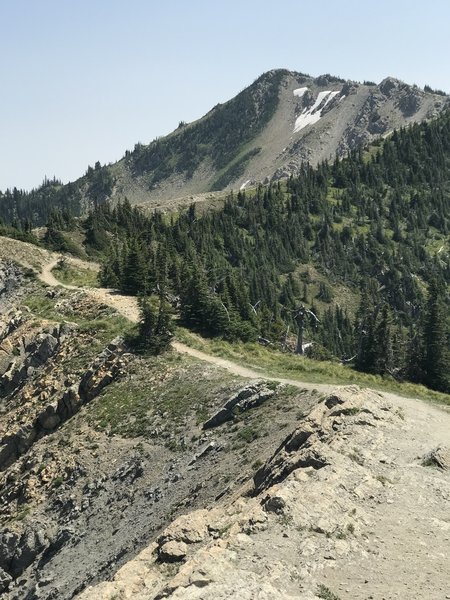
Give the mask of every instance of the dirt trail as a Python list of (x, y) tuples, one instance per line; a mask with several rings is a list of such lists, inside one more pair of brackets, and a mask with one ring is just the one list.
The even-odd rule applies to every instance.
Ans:
[(38, 276), (41, 281), (46, 284), (53, 287), (60, 286), (64, 287), (64, 288), (73, 290), (78, 289), (77, 286), (68, 285), (62, 283), (55, 278), (52, 271), (57, 265), (61, 257), (57, 257), (50, 262), (42, 266), (42, 272)]
[[(119, 294), (112, 289), (102, 288), (80, 288), (76, 286), (64, 284), (57, 280), (52, 272), (57, 264), (60, 257), (56, 257), (42, 267), (42, 271), (38, 276), (41, 281), (50, 286), (60, 286), (70, 290), (76, 290), (81, 289), (97, 301), (112, 307), (132, 322), (137, 322), (139, 318), (139, 311), (136, 298)], [(198, 359), (215, 365), (227, 370), (233, 374), (244, 378), (257, 379), (262, 378), (277, 381), (304, 389), (316, 389), (326, 393), (337, 386), (309, 383), (272, 376), (266, 373), (245, 367), (228, 360), (199, 351), (175, 340), (171, 346), (178, 352), (186, 354)], [(68, 259), (69, 263), (75, 264), (74, 259)], [(77, 261), (78, 266), (82, 261)]]
[[(249, 368), (230, 361), (195, 349), (177, 341), (173, 341), (172, 346), (177, 351), (225, 369), (233, 374), (244, 378), (257, 379), (265, 379), (291, 385), (301, 389), (315, 389), (323, 393), (328, 393), (332, 390), (344, 386), (329, 384), (323, 384), (299, 381), (275, 376), (265, 372)], [(111, 289), (103, 288), (84, 288), (63, 284), (54, 277), (52, 271), (61, 257), (53, 255), (53, 259), (42, 266), (42, 271), (38, 276), (41, 281), (51, 286), (59, 286), (73, 290), (82, 289), (94, 299), (113, 308), (132, 322), (137, 322), (139, 318), (139, 311), (136, 297), (121, 295)], [(408, 398), (385, 392), (381, 394), (401, 408), (419, 410), (432, 413), (436, 411), (441, 415), (448, 407), (444, 407), (431, 405), (415, 398)], [(98, 268), (94, 263), (85, 263), (79, 259), (67, 258), (68, 262), (86, 268)]]

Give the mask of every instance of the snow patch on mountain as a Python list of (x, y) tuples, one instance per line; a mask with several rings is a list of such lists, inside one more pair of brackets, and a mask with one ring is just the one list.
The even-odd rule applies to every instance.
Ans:
[(307, 126), (315, 123), (320, 120), (323, 110), (327, 105), (339, 92), (337, 91), (323, 91), (319, 93), (314, 105), (309, 108), (305, 108), (296, 120), (294, 128), (294, 133), (296, 133)]
[(298, 88), (293, 91), (294, 96), (301, 98), (308, 90), (308, 88), (306, 87), (301, 87), (303, 88)]

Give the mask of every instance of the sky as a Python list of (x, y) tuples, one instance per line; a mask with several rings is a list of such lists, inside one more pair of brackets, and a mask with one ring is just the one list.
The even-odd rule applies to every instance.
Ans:
[(420, 86), (427, 84), (450, 93), (450, 34), (450, 2), (446, 0), (320, 0), (246, 0), (219, 2), (190, 0), (0, 0), (0, 190), (13, 187), (29, 189), (54, 176), (65, 182), (75, 180), (97, 161), (103, 164), (118, 160), (138, 142), (146, 143), (173, 130), (181, 120), (189, 122), (201, 116), (218, 103), (233, 97), (264, 72), (273, 68), (285, 68), (317, 76), (326, 73), (358, 81), (369, 80), (379, 82), (389, 75)]

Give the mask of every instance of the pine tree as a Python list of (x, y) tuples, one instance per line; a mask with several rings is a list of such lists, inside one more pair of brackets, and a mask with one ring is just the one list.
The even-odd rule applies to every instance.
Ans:
[(391, 329), (389, 310), (387, 304), (384, 304), (379, 321), (375, 327), (374, 336), (374, 348), (373, 346), (374, 359), (373, 372), (384, 375), (392, 372), (393, 362), (393, 353)]
[(424, 344), (424, 355), (423, 359), (424, 381), (431, 388), (445, 392), (450, 391), (450, 354), (448, 345), (449, 341), (448, 334), (447, 312), (445, 309), (443, 297), (443, 286), (438, 282), (436, 278), (432, 278), (428, 287), (428, 298), (426, 310), (423, 334)]
[(137, 351), (156, 355), (166, 350), (169, 346), (172, 335), (170, 331), (170, 319), (165, 307), (163, 298), (160, 296), (159, 309), (158, 314), (156, 314), (147, 297), (143, 297), (139, 302), (140, 308), (140, 319), (137, 337), (132, 341), (132, 345)]
[(122, 284), (123, 289), (126, 293), (135, 295), (139, 293), (147, 293), (148, 291), (145, 286), (147, 281), (145, 264), (142, 250), (136, 241), (137, 240), (132, 240), (125, 259), (124, 264)]

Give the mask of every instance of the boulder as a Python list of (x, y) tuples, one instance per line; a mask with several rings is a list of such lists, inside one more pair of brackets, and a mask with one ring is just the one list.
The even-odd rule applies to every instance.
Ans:
[(199, 543), (203, 541), (207, 535), (207, 526), (208, 510), (202, 509), (179, 517), (168, 527), (164, 531), (158, 538), (158, 543), (160, 546), (169, 541), (181, 541), (187, 544)]
[(77, 390), (77, 386), (73, 385), (65, 392), (58, 402), (57, 412), (63, 422), (75, 414), (79, 409), (81, 405), (81, 401)]
[(187, 546), (184, 542), (180, 542), (172, 540), (165, 543), (158, 548), (158, 553), (159, 559), (163, 562), (179, 562), (183, 560), (186, 556), (187, 552)]
[(233, 419), (235, 415), (244, 412), (261, 404), (274, 396), (275, 391), (269, 388), (262, 382), (258, 382), (247, 385), (228, 399), (224, 406), (207, 421), (203, 424), (203, 429), (206, 429), (218, 426), (228, 421)]
[(61, 419), (57, 413), (57, 405), (48, 405), (42, 413), (38, 417), (37, 421), (39, 425), (43, 429), (47, 431), (52, 431), (61, 423)]
[(427, 465), (433, 465), (438, 467), (444, 470), (450, 470), (450, 449), (445, 446), (439, 446), (433, 450), (423, 457), (423, 463)]

